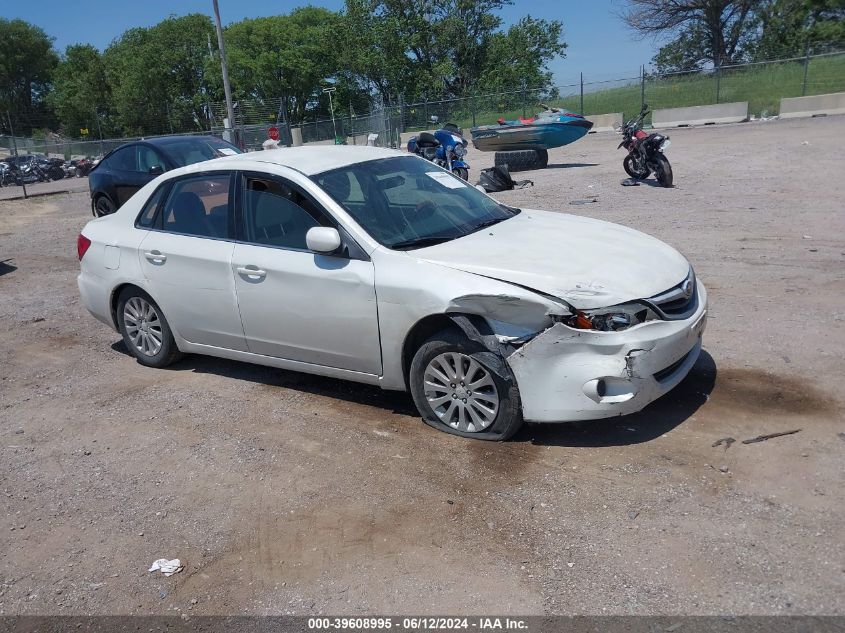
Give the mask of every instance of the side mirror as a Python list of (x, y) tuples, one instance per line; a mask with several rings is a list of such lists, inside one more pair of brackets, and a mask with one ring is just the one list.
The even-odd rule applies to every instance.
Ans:
[(306, 234), (306, 244), (309, 250), (322, 254), (331, 254), (338, 250), (341, 245), (341, 239), (338, 230), (332, 227), (312, 227)]
[(163, 166), (157, 164), (150, 167), (148, 173), (151, 175), (156, 176), (160, 175), (165, 172), (164, 171)]

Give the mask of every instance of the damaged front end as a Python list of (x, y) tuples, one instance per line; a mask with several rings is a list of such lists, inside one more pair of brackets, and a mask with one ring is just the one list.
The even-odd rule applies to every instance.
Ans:
[(524, 419), (536, 422), (553, 422), (603, 418), (636, 412), (677, 385), (688, 373), (698, 357), (706, 321), (706, 290), (693, 278), (694, 305), (672, 319), (659, 305), (646, 300), (581, 312), (561, 300), (541, 295), (534, 297), (468, 295), (451, 301), (448, 313), (466, 335), (505, 361), (506, 366), (493, 367), (499, 374), (516, 381), (520, 391)]

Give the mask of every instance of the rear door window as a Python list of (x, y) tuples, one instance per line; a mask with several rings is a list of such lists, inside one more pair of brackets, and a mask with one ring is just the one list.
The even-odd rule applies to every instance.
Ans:
[(138, 167), (136, 146), (130, 146), (118, 150), (111, 155), (106, 161), (106, 166), (111, 169), (121, 171), (138, 171)]
[(211, 238), (226, 239), (230, 237), (231, 216), (230, 193), (230, 174), (225, 172), (198, 176), (177, 180), (173, 184), (162, 211), (161, 229), (170, 232)]
[(147, 202), (138, 218), (136, 222), (136, 227), (141, 228), (152, 228), (155, 224), (157, 213), (165, 193), (169, 186), (167, 183), (157, 188)]

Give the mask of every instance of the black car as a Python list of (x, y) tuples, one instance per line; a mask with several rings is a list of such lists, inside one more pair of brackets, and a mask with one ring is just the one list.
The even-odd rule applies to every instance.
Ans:
[(139, 189), (165, 171), (227, 155), (243, 153), (239, 148), (219, 138), (212, 136), (170, 136), (129, 143), (121, 146), (105, 155), (89, 174), (89, 185), (92, 203), (92, 213), (96, 216), (103, 216), (114, 212)]

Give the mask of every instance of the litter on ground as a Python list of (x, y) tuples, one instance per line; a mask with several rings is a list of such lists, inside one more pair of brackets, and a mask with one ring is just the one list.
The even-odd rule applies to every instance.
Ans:
[(183, 570), (184, 567), (181, 563), (180, 559), (174, 559), (170, 560), (164, 559), (159, 559), (154, 561), (148, 571), (149, 572), (161, 571), (164, 575), (168, 577)]

